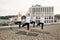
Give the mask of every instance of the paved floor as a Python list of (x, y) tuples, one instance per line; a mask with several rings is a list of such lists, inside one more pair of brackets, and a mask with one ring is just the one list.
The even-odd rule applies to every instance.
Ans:
[(4, 29), (0, 30), (0, 40), (60, 40), (60, 24), (56, 24), (52, 25), (45, 25), (44, 28), (43, 32), (40, 28), (42, 27), (34, 27), (36, 28), (30, 27), (29, 33), (28, 31), (29, 34), (27, 36), (26, 31), (27, 33), (26, 27), (20, 29), (16, 28), (8, 29)]

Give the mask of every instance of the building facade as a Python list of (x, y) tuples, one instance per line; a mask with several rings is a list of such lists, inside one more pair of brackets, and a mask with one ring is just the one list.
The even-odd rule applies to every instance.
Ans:
[(29, 8), (29, 12), (33, 14), (35, 14), (36, 19), (36, 23), (38, 23), (40, 18), (40, 14), (44, 13), (45, 15), (45, 24), (50, 24), (54, 23), (54, 15), (53, 11), (54, 7), (44, 7), (40, 5), (33, 5), (33, 6)]

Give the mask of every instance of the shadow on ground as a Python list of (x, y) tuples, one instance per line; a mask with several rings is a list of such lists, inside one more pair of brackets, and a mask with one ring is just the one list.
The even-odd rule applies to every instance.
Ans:
[(38, 34), (33, 32), (28, 32), (28, 34), (26, 34), (26, 31), (19, 31), (15, 34), (23, 35), (32, 36), (38, 36)]
[(39, 33), (47, 34), (51, 34), (49, 32), (45, 31), (41, 31), (36, 29), (32, 29), (32, 30), (29, 31), (31, 32), (28, 32), (28, 35), (26, 34), (27, 32), (25, 31), (21, 31), (21, 30), (15, 33), (21, 35), (22, 35), (33, 36), (38, 36)]
[(42, 30), (33, 29), (29, 31), (34, 32), (46, 34), (51, 34), (49, 32)]

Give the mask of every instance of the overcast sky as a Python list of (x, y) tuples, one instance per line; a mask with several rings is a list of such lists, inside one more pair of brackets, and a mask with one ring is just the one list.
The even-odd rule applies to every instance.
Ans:
[(40, 4), (38, 5), (45, 6), (54, 6), (54, 14), (60, 14), (60, 0), (0, 0), (0, 16), (5, 15), (3, 16), (8, 15), (14, 15), (18, 14), (19, 10), (22, 14), (24, 14), (28, 11), (29, 7), (31, 7), (33, 5)]

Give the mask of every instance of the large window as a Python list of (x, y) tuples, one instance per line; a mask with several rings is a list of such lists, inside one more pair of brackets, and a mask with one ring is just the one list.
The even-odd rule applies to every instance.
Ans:
[(44, 12), (44, 8), (42, 8), (43, 13)]
[(46, 10), (48, 13), (48, 8)]
[(32, 8), (32, 13), (35, 13), (35, 8)]
[(35, 8), (36, 10), (34, 11), (39, 12), (40, 12), (40, 8)]
[(51, 9), (51, 12), (53, 12), (53, 7), (49, 9)]
[(39, 23), (40, 21), (41, 20), (36, 20), (36, 23)]
[(45, 7), (45, 11), (46, 13), (46, 9)]
[(36, 16), (36, 19), (40, 19), (40, 16)]
[(49, 19), (53, 19), (53, 17), (51, 16), (49, 16)]
[(40, 11), (42, 12), (42, 7)]

